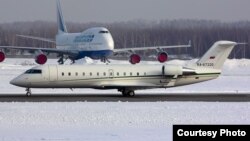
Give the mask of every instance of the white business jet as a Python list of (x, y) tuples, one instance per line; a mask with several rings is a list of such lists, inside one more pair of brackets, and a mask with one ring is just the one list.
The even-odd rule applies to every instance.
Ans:
[(174, 87), (196, 83), (205, 81), (217, 78), (220, 75), (222, 66), (232, 50), (237, 43), (229, 41), (218, 41), (208, 50), (202, 58), (195, 63), (190, 63), (184, 66), (178, 65), (170, 65), (166, 64), (158, 65), (141, 65), (143, 64), (135, 65), (116, 65), (112, 64), (106, 65), (46, 65), (35, 67), (29, 70), (12, 80), (10, 83), (17, 86), (26, 88), (27, 96), (31, 95), (30, 88), (83, 88), (106, 89), (116, 89), (121, 92), (122, 92), (123, 96), (135, 96), (135, 90), (145, 89)]
[(59, 59), (57, 63), (62, 64), (69, 58), (73, 63), (76, 60), (81, 59), (87, 57), (94, 59), (99, 59), (104, 62), (108, 62), (108, 57), (115, 54), (124, 53), (124, 52), (129, 54), (129, 60), (131, 64), (136, 64), (141, 61), (141, 57), (137, 54), (135, 52), (139, 50), (155, 50), (159, 53), (157, 58), (159, 62), (163, 63), (168, 60), (168, 53), (162, 50), (168, 48), (173, 48), (190, 47), (190, 45), (161, 46), (155, 47), (142, 47), (119, 49), (114, 49), (114, 41), (110, 32), (107, 28), (102, 27), (98, 27), (90, 28), (80, 33), (68, 33), (63, 16), (61, 8), (60, 0), (57, 0), (57, 15), (58, 33), (56, 36), (56, 40), (24, 35), (17, 35), (23, 38), (27, 38), (49, 42), (56, 44), (56, 48), (39, 48), (29, 47), (7, 46), (0, 46), (0, 62), (4, 61), (6, 57), (5, 52), (6, 49), (12, 49), (34, 51), (35, 62), (38, 64), (45, 64), (47, 61), (47, 54), (54, 53), (58, 54)]

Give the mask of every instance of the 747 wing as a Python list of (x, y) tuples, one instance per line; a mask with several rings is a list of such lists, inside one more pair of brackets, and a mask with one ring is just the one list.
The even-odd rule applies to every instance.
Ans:
[(125, 53), (123, 52), (130, 54), (130, 56), (129, 60), (131, 64), (135, 64), (140, 63), (141, 59), (141, 58), (137, 53), (136, 55), (135, 51), (141, 51), (152, 50), (156, 50), (158, 53), (157, 60), (162, 63), (166, 62), (168, 59), (168, 53), (164, 51), (163, 50), (163, 49), (178, 48), (182, 48), (191, 47), (191, 42), (190, 40), (188, 45), (181, 45), (165, 46), (160, 46), (144, 47), (127, 48), (119, 49), (114, 49), (114, 51), (113, 51), (115, 55), (119, 54), (120, 53)]

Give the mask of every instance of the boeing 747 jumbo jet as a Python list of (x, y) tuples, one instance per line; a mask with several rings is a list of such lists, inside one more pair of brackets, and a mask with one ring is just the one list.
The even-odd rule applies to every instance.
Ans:
[(168, 61), (168, 53), (162, 50), (168, 48), (173, 48), (190, 47), (190, 45), (163, 46), (153, 47), (142, 47), (119, 49), (114, 49), (114, 41), (111, 34), (109, 30), (103, 27), (98, 27), (90, 28), (80, 33), (68, 33), (64, 20), (61, 8), (60, 0), (57, 0), (57, 15), (58, 33), (56, 36), (56, 40), (51, 39), (47, 39), (39, 37), (28, 36), (22, 35), (17, 35), (20, 37), (27, 38), (44, 41), (54, 43), (56, 44), (56, 48), (40, 48), (28, 47), (6, 46), (0, 46), (0, 62), (3, 62), (5, 59), (5, 51), (3, 50), (9, 49), (26, 50), (35, 52), (35, 59), (36, 63), (41, 64), (45, 64), (47, 61), (47, 54), (54, 53), (58, 54), (59, 59), (57, 63), (62, 64), (66, 61), (65, 60), (69, 59), (73, 62), (76, 60), (81, 59), (85, 57), (89, 57), (93, 59), (100, 59), (104, 62), (108, 61), (108, 57), (114, 54), (118, 54), (124, 52), (130, 54), (129, 60), (131, 64), (136, 64), (140, 62), (142, 58), (134, 51), (143, 50), (157, 50), (158, 54), (157, 60), (162, 63)]
[(83, 88), (106, 89), (116, 89), (121, 92), (122, 92), (123, 96), (135, 96), (135, 90), (145, 89), (174, 87), (196, 83), (205, 81), (217, 78), (220, 75), (222, 66), (232, 50), (237, 43), (229, 41), (218, 41), (195, 63), (190, 63), (184, 66), (176, 65), (143, 65), (141, 64), (133, 66), (129, 64), (127, 65), (87, 65), (45, 65), (32, 68), (14, 79), (9, 83), (21, 87), (25, 87), (27, 92), (26, 95), (30, 97), (31, 93), (30, 88)]

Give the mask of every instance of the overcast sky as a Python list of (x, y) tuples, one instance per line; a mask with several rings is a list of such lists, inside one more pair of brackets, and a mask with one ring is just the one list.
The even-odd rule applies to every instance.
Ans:
[[(65, 21), (76, 22), (104, 22), (125, 21), (139, 19), (153, 21), (153, 20), (178, 19), (201, 19), (214, 20), (229, 21), (250, 20), (250, 0), (61, 0), (62, 4), (63, 12), (65, 16)], [(52, 21), (56, 21), (56, 7), (55, 0), (0, 0), (0, 23), (18, 21), (32, 21), (39, 20)]]

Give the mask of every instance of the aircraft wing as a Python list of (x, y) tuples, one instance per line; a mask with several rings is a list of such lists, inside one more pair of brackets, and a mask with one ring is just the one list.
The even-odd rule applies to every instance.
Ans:
[(158, 50), (172, 48), (180, 48), (191, 47), (191, 46), (190, 42), (188, 45), (180, 45), (166, 46), (159, 46), (145, 47), (140, 47), (130, 48), (118, 49), (114, 49), (114, 53), (129, 52), (144, 50)]
[(18, 35), (18, 34), (15, 36), (19, 37), (24, 38), (37, 40), (42, 41), (53, 43), (57, 43), (56, 42), (54, 39), (50, 39), (39, 37), (32, 36), (24, 35)]
[(66, 55), (77, 55), (78, 53), (78, 51), (66, 50), (62, 50), (54, 48), (43, 48), (27, 47), (11, 46), (0, 46), (0, 49), (14, 49), (19, 50), (34, 51), (39, 51), (49, 53), (65, 54)]

